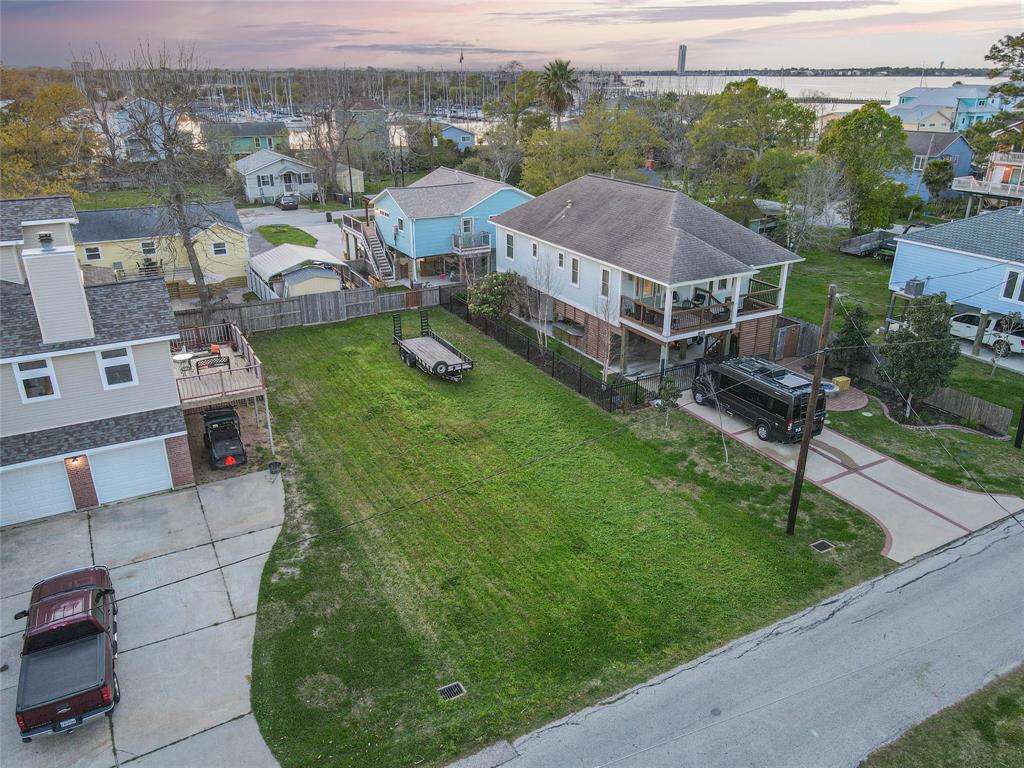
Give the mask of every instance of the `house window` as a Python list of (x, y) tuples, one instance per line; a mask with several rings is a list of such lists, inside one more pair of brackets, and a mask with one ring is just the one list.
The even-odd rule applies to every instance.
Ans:
[(610, 293), (610, 270), (606, 269), (602, 269), (601, 276), (601, 297), (608, 297)]
[(925, 167), (928, 160), (927, 156), (915, 156), (913, 162), (913, 171), (922, 171)]
[(312, 173), (304, 172), (302, 175), (302, 184), (309, 184), (313, 183)]
[(105, 350), (96, 353), (97, 359), (100, 369), (102, 383), (104, 389), (111, 389), (134, 385), (137, 381), (133, 358), (129, 347), (124, 347)]
[(259, 137), (254, 137), (253, 142), (254, 140), (254, 145), (258, 150), (261, 146), (261, 138)]
[(729, 278), (723, 278), (718, 280), (718, 290), (727, 290), (729, 283)]
[(538, 243), (534, 242), (531, 245), (531, 255), (535, 260), (538, 256)]
[(257, 182), (259, 187), (270, 187), (274, 186), (274, 177), (271, 173), (267, 175), (257, 175)]
[(514, 239), (512, 234), (506, 234), (506, 255), (509, 260), (514, 260)]
[(399, 231), (404, 231), (404, 219), (400, 217), (397, 220), (397, 227)]
[(24, 362), (15, 363), (13, 367), (22, 402), (39, 401), (59, 398), (59, 392), (51, 359), (46, 358)]
[(461, 222), (462, 234), (467, 235), (472, 234), (473, 230), (473, 218), (469, 217), (470, 218), (463, 218)]
[(565, 262), (565, 257), (563, 252), (558, 252), (557, 257), (557, 264), (558, 268), (564, 270)]
[(85, 256), (86, 260), (97, 260), (101, 259), (100, 247), (97, 246), (85, 247)]
[(579, 287), (579, 275), (580, 265), (578, 257), (572, 257), (571, 262), (571, 285)]
[(383, 218), (390, 218), (390, 214), (387, 210), (383, 209), (376, 209), (376, 216)]
[(152, 256), (156, 255), (156, 245), (155, 241), (141, 241), (141, 252), (143, 256)]
[(1006, 274), (1006, 278), (1002, 295), (1003, 299), (1011, 302), (1024, 303), (1024, 271), (1019, 270), (1009, 269)]
[(274, 146), (273, 137), (266, 137), (267, 147), (272, 150)]
[(216, 242), (212, 244), (212, 251), (214, 256), (227, 256), (228, 250), (226, 242)]

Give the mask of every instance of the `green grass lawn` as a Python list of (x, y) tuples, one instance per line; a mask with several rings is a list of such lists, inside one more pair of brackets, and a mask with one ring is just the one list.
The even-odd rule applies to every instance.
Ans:
[(994, 681), (973, 695), (942, 711), (910, 730), (895, 742), (875, 752), (862, 764), (861, 768), (959, 768), (970, 766), (989, 768), (1020, 768), (1024, 763), (1024, 668), (1019, 667), (1016, 671)]
[[(502, 738), (513, 738), (890, 568), (880, 554), (884, 535), (867, 517), (813, 486), (806, 486), (797, 536), (783, 534), (792, 476), (739, 444), (730, 444), (726, 466), (718, 433), (685, 414), (674, 414), (669, 431), (653, 410), (625, 417), (606, 414), (463, 322), (437, 309), (430, 314), (434, 328), (477, 362), (462, 384), (447, 382), (402, 365), (391, 342), (391, 318), (379, 317), (258, 336), (252, 340), (267, 370), (288, 498), (284, 529), (264, 571), (254, 647), (252, 703), (264, 737), (282, 766), (436, 766)], [(444, 704), (434, 689), (457, 679), (469, 689), (465, 697)], [(380, 515), (297, 547), (287, 542), (372, 516)], [(818, 556), (807, 545), (822, 536), (838, 544), (836, 552)], [(461, 485), (460, 491), (419, 504), (415, 500)]]
[(1014, 448), (1010, 441), (999, 441), (983, 436), (950, 429), (934, 430), (932, 434), (922, 430), (914, 430), (894, 423), (885, 417), (879, 404), (873, 399), (865, 410), (874, 414), (868, 418), (859, 411), (829, 413), (830, 427), (945, 482), (972, 490), (980, 490), (957, 463), (957, 459), (990, 491), (1024, 496), (1024, 477), (1021, 472), (1024, 453)]
[(1024, 375), (1001, 368), (992, 371), (992, 365), (968, 358), (962, 357), (951, 378), (950, 386), (978, 397), (1011, 409), (1014, 414), (1012, 425), (1018, 424), (1022, 404), (1024, 404)]
[[(136, 207), (156, 204), (160, 202), (143, 189), (122, 189), (116, 190), (77, 193), (74, 198), (74, 205), (79, 210), (88, 210), (110, 208)], [(203, 184), (193, 188), (192, 199), (206, 201), (227, 199), (231, 197), (222, 187), (214, 184)]]
[(259, 234), (272, 245), (291, 244), (313, 247), (317, 245), (317, 239), (309, 233), (287, 224), (273, 224), (258, 227)]
[[(831, 250), (809, 250), (800, 254), (807, 260), (794, 266), (787, 284), (785, 299), (785, 315), (821, 325), (827, 297), (828, 284), (835, 283), (847, 307), (862, 304), (874, 327), (882, 326), (889, 298), (888, 281), (891, 267), (877, 259), (856, 257)], [(836, 309), (835, 324), (841, 323), (843, 316), (841, 310)]]
[[(365, 194), (375, 194), (390, 186), (394, 186), (394, 181), (392, 176), (388, 175), (375, 179), (365, 178), (364, 182)], [(409, 171), (404, 174), (404, 183), (403, 176), (399, 175), (398, 182), (398, 186), (408, 186), (427, 175), (428, 171), (425, 170), (421, 171)]]

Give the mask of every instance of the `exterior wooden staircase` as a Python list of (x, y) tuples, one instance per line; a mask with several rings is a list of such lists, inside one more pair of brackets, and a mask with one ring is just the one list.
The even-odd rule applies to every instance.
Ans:
[(380, 236), (376, 222), (370, 222), (363, 225), (363, 235), (370, 253), (368, 265), (372, 272), (380, 279), (384, 281), (391, 281), (395, 279), (395, 271), (393, 263)]

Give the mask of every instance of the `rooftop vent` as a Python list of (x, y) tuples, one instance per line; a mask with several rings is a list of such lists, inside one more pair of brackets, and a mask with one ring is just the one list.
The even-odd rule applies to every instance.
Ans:
[(466, 694), (466, 690), (461, 682), (454, 682), (436, 689), (443, 701), (450, 701), (458, 698)]

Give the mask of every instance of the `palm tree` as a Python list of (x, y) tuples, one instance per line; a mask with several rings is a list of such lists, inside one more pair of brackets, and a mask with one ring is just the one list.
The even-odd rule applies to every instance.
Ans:
[(556, 130), (560, 130), (561, 118), (573, 103), (573, 94), (579, 90), (579, 80), (575, 69), (570, 66), (570, 62), (566, 60), (556, 59), (545, 66), (540, 77), (540, 95), (544, 103), (554, 115), (556, 120)]

